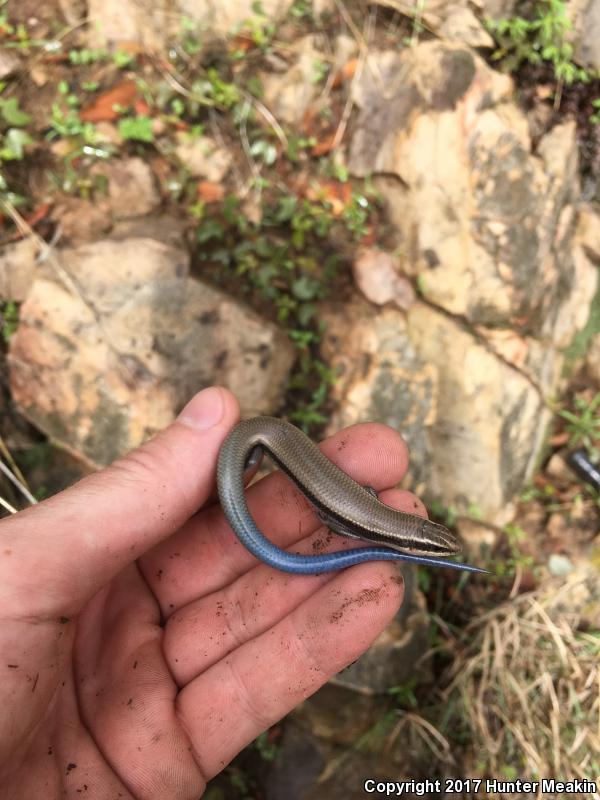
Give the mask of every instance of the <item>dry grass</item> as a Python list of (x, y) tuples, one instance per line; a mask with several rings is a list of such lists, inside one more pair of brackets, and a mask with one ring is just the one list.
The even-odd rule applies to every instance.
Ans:
[[(464, 729), (471, 744), (466, 770), (471, 776), (521, 779), (555, 778), (559, 780), (596, 779), (600, 776), (600, 612), (599, 569), (590, 565), (565, 579), (547, 584), (535, 592), (512, 599), (477, 620), (466, 632), (466, 645), (452, 663), (450, 684), (444, 694), (445, 701), (453, 710), (447, 722), (447, 736), (458, 727)], [(588, 797), (600, 798), (599, 792)]]

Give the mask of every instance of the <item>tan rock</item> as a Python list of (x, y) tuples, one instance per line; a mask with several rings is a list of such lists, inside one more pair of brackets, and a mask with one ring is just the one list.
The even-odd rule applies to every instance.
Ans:
[(578, 207), (578, 222), (575, 237), (577, 245), (582, 247), (590, 259), (596, 264), (600, 264), (600, 206), (583, 204)]
[(323, 53), (321, 37), (317, 35), (310, 35), (299, 41), (295, 48), (298, 54), (296, 59), (290, 68), (282, 74), (272, 73), (266, 73), (262, 76), (266, 103), (280, 122), (292, 125), (299, 125), (308, 109), (321, 90), (315, 81), (316, 64), (322, 59)]
[(15, 53), (8, 49), (0, 48), (0, 79), (4, 80), (9, 77), (19, 69), (20, 61), (18, 57)]
[(526, 117), (511, 101), (511, 84), (464, 47), (438, 42), (425, 42), (400, 53), (371, 51), (363, 72), (353, 84), (353, 96), (360, 109), (349, 151), (349, 168), (358, 175), (381, 173), (374, 181), (385, 200), (397, 233), (400, 271), (415, 277), (427, 301), (467, 321), (498, 355), (526, 374), (544, 393), (556, 392), (562, 365), (562, 350), (586, 323), (598, 273), (591, 260), (598, 248), (598, 224), (592, 209), (578, 210), (577, 149), (574, 122), (558, 125), (542, 138), (534, 155)]
[(60, 225), (61, 244), (67, 244), (71, 246), (95, 240), (104, 236), (110, 231), (112, 224), (112, 219), (110, 203), (106, 198), (100, 197), (94, 201), (72, 196), (65, 196), (59, 204), (52, 209), (52, 217)]
[(117, 218), (125, 218), (145, 215), (154, 211), (160, 206), (160, 198), (155, 177), (151, 169), (145, 161), (137, 157), (118, 159), (95, 165), (91, 170), (91, 174), (104, 177), (108, 183), (108, 197), (112, 213)]
[(34, 237), (28, 237), (17, 242), (6, 245), (0, 250), (0, 300), (5, 301), (21, 302), (25, 299), (33, 281), (37, 270), (37, 259), (39, 247)]
[(502, 525), (507, 519), (507, 503), (530, 478), (550, 417), (538, 392), (523, 374), (495, 356), (458, 322), (418, 301), (404, 314), (390, 307), (376, 311), (363, 303), (324, 314), (327, 325), (322, 354), (340, 376), (332, 391), (337, 406), (331, 420), (331, 431), (365, 419), (377, 419), (397, 429), (406, 439), (411, 450), (410, 486), (430, 499), (435, 497), (465, 513), (471, 504), (477, 505), (486, 520)]
[(226, 148), (219, 146), (215, 140), (207, 136), (192, 137), (184, 132), (180, 132), (177, 137), (177, 144), (175, 150), (177, 156), (193, 177), (203, 177), (212, 182), (219, 183), (224, 179), (232, 164), (233, 160), (232, 154)]
[[(449, 3), (444, 0), (429, 0), (422, 7), (418, 18), (424, 23), (428, 29), (449, 40), (476, 47), (494, 47), (494, 41), (486, 30), (482, 21), (473, 12), (465, 0)], [(387, 6), (399, 11), (412, 19), (416, 17), (416, 5), (410, 0), (377, 0), (379, 5)]]
[(598, 333), (591, 340), (586, 357), (586, 369), (589, 376), (596, 386), (600, 389), (600, 333)]
[(239, 395), (245, 414), (272, 412), (279, 402), (295, 352), (283, 333), (219, 291), (187, 277), (188, 257), (185, 252), (151, 239), (105, 240), (58, 254), (77, 289), (69, 288), (48, 277), (36, 280), (21, 310), (20, 324), (10, 343), (10, 386), (15, 402), (29, 419), (52, 438), (94, 465), (104, 465), (168, 424), (194, 392), (213, 383), (228, 386)]
[(482, 560), (489, 559), (495, 548), (500, 538), (500, 529), (496, 527), (492, 527), (479, 521), (463, 517), (459, 517), (456, 524), (458, 535), (463, 547), (463, 551), (466, 559), (479, 565), (483, 565)]
[(169, 3), (165, 0), (87, 0), (89, 28), (88, 37), (90, 45), (95, 47), (128, 42), (138, 42), (151, 50), (161, 50), (165, 45), (167, 36), (172, 33), (175, 25), (174, 20), (169, 18)]
[(397, 271), (397, 261), (392, 254), (375, 248), (365, 248), (358, 255), (353, 264), (353, 273), (356, 284), (365, 297), (370, 301), (378, 305), (383, 305), (392, 301), (398, 308), (405, 310), (411, 306), (415, 299), (415, 293), (409, 280)]
[(76, 25), (85, 21), (87, 9), (85, 0), (59, 0), (58, 4), (66, 22), (70, 25)]
[(450, 41), (468, 45), (475, 48), (495, 48), (495, 41), (485, 28), (482, 22), (468, 6), (456, 6), (452, 4), (444, 3), (443, 7), (447, 8), (447, 15), (441, 22), (439, 29), (440, 34), (446, 39)]
[[(214, 0), (138, 0), (88, 0), (88, 17), (90, 21), (89, 40), (94, 46), (126, 42), (138, 42), (152, 50), (164, 50), (181, 31), (182, 18), (198, 25), (198, 35), (204, 38), (227, 35), (248, 20), (257, 16), (253, 6), (254, 0), (228, 0), (227, 4)], [(261, 6), (265, 15), (270, 19), (278, 19), (285, 15), (293, 0), (262, 0)]]
[(574, 46), (574, 57), (577, 63), (590, 70), (600, 70), (600, 0), (570, 0), (567, 6), (569, 16), (573, 24), (573, 29), (570, 37)]

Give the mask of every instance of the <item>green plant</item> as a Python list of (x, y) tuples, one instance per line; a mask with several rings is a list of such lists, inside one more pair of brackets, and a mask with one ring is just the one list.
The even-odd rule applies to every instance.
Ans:
[(128, 141), (134, 141), (148, 143), (154, 142), (154, 135), (152, 125), (152, 119), (145, 115), (140, 115), (133, 117), (125, 117), (119, 120), (118, 127), (119, 133), (123, 140)]
[(277, 156), (277, 148), (270, 142), (263, 139), (259, 139), (252, 143), (249, 151), (250, 155), (261, 160), (265, 165), (270, 166), (275, 163)]
[(445, 506), (440, 500), (434, 499), (430, 502), (430, 507), (432, 515), (440, 520), (448, 527), (452, 527), (455, 525), (458, 514), (457, 509), (453, 506)]
[(312, 73), (310, 77), (310, 82), (315, 85), (320, 83), (325, 80), (329, 71), (329, 66), (326, 62), (321, 59), (314, 59), (312, 66)]
[(337, 274), (339, 258), (334, 249), (328, 242), (328, 237), (336, 224), (343, 231), (344, 221), (335, 218), (327, 201), (310, 201), (280, 191), (263, 203), (259, 222), (251, 222), (241, 209), (239, 201), (233, 197), (226, 198), (220, 209), (197, 203), (191, 208), (199, 222), (197, 230), (198, 255), (202, 262), (212, 264), (218, 282), (236, 281), (239, 290), (253, 294), (262, 305), (269, 304), (277, 320), (284, 324), (298, 354), (294, 373), (289, 383), (290, 396), (294, 398), (293, 420), (305, 429), (324, 424), (325, 418), (322, 412), (334, 376), (330, 368), (319, 359), (317, 353), (322, 331), (317, 319), (317, 303), (326, 297)]
[(367, 223), (370, 216), (371, 210), (369, 201), (364, 195), (356, 193), (352, 195), (351, 203), (344, 209), (343, 216), (348, 230), (358, 239), (364, 237), (368, 231)]
[(499, 577), (513, 576), (517, 568), (526, 569), (531, 569), (534, 565), (534, 560), (532, 556), (524, 554), (521, 549), (521, 544), (526, 538), (526, 532), (518, 525), (509, 523), (503, 529), (510, 552), (510, 556), (503, 560), (494, 561), (491, 567), (492, 571)]
[(25, 154), (25, 148), (34, 142), (31, 136), (24, 130), (16, 128), (9, 128), (2, 136), (2, 141), (0, 147), (0, 159), (5, 161), (16, 160), (22, 160)]
[(576, 396), (574, 401), (575, 413), (565, 409), (557, 411), (558, 415), (566, 421), (565, 427), (570, 436), (569, 444), (572, 448), (581, 444), (589, 450), (593, 457), (600, 456), (598, 445), (600, 438), (600, 416), (597, 412), (600, 402), (600, 391), (590, 400)]
[(98, 49), (82, 48), (80, 49), (73, 49), (68, 53), (70, 63), (75, 66), (86, 66), (106, 59), (108, 55), (108, 51), (104, 49)]
[(314, 19), (314, 12), (311, 0), (294, 0), (289, 12), (289, 15), (299, 20), (303, 20), (305, 19), (311, 21)]
[(253, 744), (263, 760), (267, 762), (271, 762), (275, 760), (278, 749), (276, 744), (269, 740), (269, 731), (265, 731), (254, 740)]
[[(10, 22), (7, 11), (3, 10), (0, 13), (0, 36), (7, 40), (2, 42), (4, 47), (15, 47), (26, 50), (32, 44), (26, 27), (22, 22), (15, 25)], [(8, 6), (8, 0), (0, 0), (0, 8), (3, 9)], [(47, 42), (36, 42), (43, 46), (47, 45)]]
[(7, 301), (0, 304), (0, 327), (3, 339), (6, 344), (8, 344), (17, 327), (19, 318), (19, 308), (15, 302)]
[(11, 36), (14, 32), (14, 26), (10, 22), (8, 16), (7, 11), (4, 10), (8, 3), (8, 0), (1, 0), (0, 4), (0, 8), (4, 9), (0, 13), (0, 36)]
[(418, 682), (418, 677), (412, 677), (402, 684), (392, 687), (387, 690), (387, 694), (395, 698), (397, 705), (402, 708), (415, 709), (418, 704), (417, 698), (415, 692)]
[(276, 32), (276, 26), (271, 16), (264, 12), (262, 4), (259, 0), (254, 0), (252, 6), (253, 16), (243, 22), (240, 27), (238, 33), (240, 32), (248, 34), (255, 46), (263, 52), (267, 51)]
[(306, 137), (298, 136), (294, 134), (290, 134), (287, 139), (286, 157), (293, 163), (297, 163), (300, 159), (300, 155), (301, 153), (314, 147), (317, 142), (316, 137)]
[(524, 62), (535, 64), (545, 62), (553, 64), (556, 81), (569, 84), (576, 80), (583, 81), (589, 80), (588, 73), (572, 61), (573, 47), (567, 40), (567, 35), (571, 27), (564, 0), (540, 0), (534, 4), (531, 18), (517, 16), (498, 20), (488, 20), (488, 28), (498, 42), (498, 48), (492, 57), (496, 60), (503, 60), (508, 71), (514, 71)]
[[(19, 100), (15, 97), (4, 98), (0, 97), (0, 114), (5, 122), (10, 125), (17, 126), (23, 126), (28, 124), (31, 120), (30, 116), (19, 108)], [(1, 88), (2, 92), (7, 86), (2, 83)]]
[(97, 133), (93, 123), (82, 121), (79, 114), (79, 100), (75, 94), (71, 92), (69, 85), (64, 79), (58, 85), (59, 97), (52, 105), (50, 125), (50, 129), (47, 135), (48, 139), (64, 138), (76, 140), (80, 149), (87, 145), (94, 146), (97, 142)]
[(423, 16), (426, 6), (426, 0), (415, 0), (415, 1), (411, 10), (412, 23), (411, 28), (411, 35), (403, 38), (403, 44), (408, 47), (413, 47), (418, 44), (419, 37), (426, 29), (423, 23)]
[(188, 97), (190, 114), (202, 106), (216, 106), (226, 110), (232, 109), (240, 103), (241, 97), (240, 91), (234, 82), (226, 81), (215, 67), (210, 67), (206, 73), (206, 77), (193, 81)]
[[(5, 161), (22, 160), (25, 154), (25, 148), (33, 142), (32, 138), (23, 127), (29, 123), (31, 119), (29, 115), (20, 109), (18, 97), (11, 97), (7, 98), (0, 96), (0, 116), (3, 123), (0, 127), (0, 160)], [(6, 88), (6, 84), (0, 82), (0, 95)]]
[(117, 68), (122, 69), (133, 66), (135, 63), (136, 58), (134, 54), (130, 53), (125, 50), (116, 50), (113, 54), (112, 58), (114, 63)]
[(590, 121), (594, 124), (600, 124), (600, 98), (597, 98), (591, 102), (594, 109), (593, 113), (590, 117)]
[(16, 193), (11, 190), (4, 175), (0, 172), (0, 210), (5, 206), (10, 206), (17, 207), (26, 203), (26, 198)]

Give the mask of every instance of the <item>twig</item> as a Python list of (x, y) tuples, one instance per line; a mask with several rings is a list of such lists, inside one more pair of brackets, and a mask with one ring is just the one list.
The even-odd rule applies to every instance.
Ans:
[(9, 480), (24, 496), (31, 505), (37, 504), (37, 500), (31, 493), (16, 477), (10, 469), (0, 460), (0, 470)]
[(362, 53), (357, 63), (357, 67), (348, 91), (348, 96), (346, 100), (345, 106), (332, 143), (331, 149), (334, 150), (339, 146), (345, 134), (352, 110), (354, 104), (352, 92), (355, 81), (358, 81), (362, 75), (366, 61), (366, 56), (365, 58)]
[(288, 145), (288, 139), (281, 126), (271, 111), (259, 100), (245, 90), (242, 90), (242, 95), (246, 101), (252, 104), (271, 126), (284, 148), (287, 149)]
[(368, 54), (368, 46), (363, 35), (354, 22), (345, 5), (341, 0), (334, 0), (336, 7), (355, 38), (358, 44), (361, 54)]
[(1, 435), (0, 436), (0, 451), (15, 475), (24, 485), (28, 487), (28, 483), (26, 479), (18, 466), (14, 460), (8, 448)]
[(15, 508), (7, 501), (1, 496), (0, 497), (0, 505), (12, 514), (13, 514), (17, 513), (17, 509)]
[[(250, 149), (250, 145), (247, 133), (247, 121), (251, 106), (249, 102), (246, 100), (241, 112), (241, 119), (239, 127), (239, 131), (243, 149), (252, 175), (252, 180), (256, 181), (257, 178), (260, 177), (261, 171), (251, 153)], [(261, 191), (260, 185), (256, 182), (255, 188), (257, 199), (260, 199)], [(247, 188), (243, 194), (247, 194)]]

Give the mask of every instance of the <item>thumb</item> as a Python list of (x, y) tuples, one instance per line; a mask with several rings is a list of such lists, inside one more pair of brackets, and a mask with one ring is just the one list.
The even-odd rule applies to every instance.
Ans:
[(212, 387), (202, 391), (193, 398), (170, 426), (151, 440), (105, 469), (84, 479), (65, 491), (0, 523), (0, 596), (5, 612), (9, 607), (19, 615), (47, 616), (76, 613), (89, 598), (126, 566), (150, 548), (176, 531), (209, 497), (214, 486), (217, 456), (223, 440), (240, 415), (236, 398), (224, 388)]

